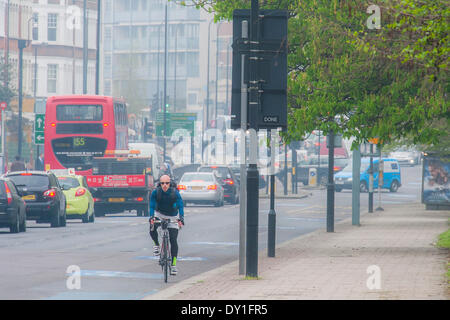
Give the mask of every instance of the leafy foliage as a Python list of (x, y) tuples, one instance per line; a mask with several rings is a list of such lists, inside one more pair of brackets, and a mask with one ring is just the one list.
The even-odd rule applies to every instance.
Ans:
[[(260, 9), (285, 9), (290, 11), (289, 27), (288, 122), (287, 140), (300, 139), (317, 128), (327, 134), (330, 130), (356, 139), (354, 145), (373, 137), (379, 137), (384, 144), (407, 137), (415, 144), (424, 144), (438, 146), (441, 140), (448, 136), (450, 116), (448, 98), (448, 65), (449, 55), (448, 42), (449, 0), (381, 0), (377, 3), (381, 9), (381, 30), (368, 30), (366, 23), (370, 14), (365, 13), (372, 1), (354, 0), (260, 0)], [(193, 1), (196, 5), (210, 11), (214, 11), (216, 20), (231, 19), (233, 10), (237, 8), (250, 8), (250, 1), (235, 0)]]
[[(11, 86), (11, 67), (10, 65), (5, 63), (3, 58), (0, 58), (0, 101), (9, 103), (14, 96), (15, 96), (15, 92)], [(8, 83), (7, 79), (9, 79)]]

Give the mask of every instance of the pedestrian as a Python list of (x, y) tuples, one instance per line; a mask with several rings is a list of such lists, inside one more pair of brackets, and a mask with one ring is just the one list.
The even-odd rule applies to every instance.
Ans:
[(11, 165), (10, 171), (25, 171), (26, 169), (24, 162), (21, 159), (19, 155), (16, 155), (15, 160)]
[[(176, 266), (178, 250), (178, 242), (177, 244), (178, 231), (184, 223), (184, 218), (183, 201), (177, 189), (173, 186), (171, 186), (171, 178), (167, 175), (162, 175), (156, 189), (152, 192), (150, 202), (150, 235), (154, 243), (154, 255), (160, 255), (159, 239), (157, 230), (160, 224), (159, 223), (155, 224), (155, 219), (172, 219), (168, 227), (171, 255), (172, 259), (171, 270), (171, 275), (177, 275), (177, 266)], [(171, 222), (175, 220), (176, 218), (178, 222)], [(155, 210), (157, 211), (155, 218)]]
[(41, 153), (38, 158), (36, 162), (36, 164), (35, 169), (39, 171), (43, 171), (45, 170), (44, 159), (44, 155), (45, 154)]

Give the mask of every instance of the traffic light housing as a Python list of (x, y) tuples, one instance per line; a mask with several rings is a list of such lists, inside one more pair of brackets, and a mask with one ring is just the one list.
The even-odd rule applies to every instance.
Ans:
[(144, 140), (146, 141), (153, 138), (154, 130), (154, 126), (152, 121), (148, 122), (146, 121), (144, 125), (144, 133), (143, 131)]

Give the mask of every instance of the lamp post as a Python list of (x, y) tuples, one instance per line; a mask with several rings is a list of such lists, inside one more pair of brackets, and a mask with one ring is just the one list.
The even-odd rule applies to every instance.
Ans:
[(206, 111), (206, 124), (205, 129), (208, 129), (209, 115), (209, 96), (210, 76), (210, 30), (211, 24), (213, 21), (214, 20), (210, 20), (208, 27), (208, 44), (207, 63), (207, 92)]
[(167, 9), (167, 4), (166, 2), (165, 9), (165, 41), (164, 62), (164, 95), (163, 99), (164, 103), (163, 110), (163, 161), (166, 161), (166, 131), (167, 127), (166, 120), (167, 96), (167, 22), (168, 18)]
[(84, 0), (83, 7), (83, 94), (87, 94), (87, 79), (88, 59), (88, 31), (87, 10), (87, 0)]
[(215, 85), (215, 126), (217, 129), (218, 110), (218, 68), (219, 48), (219, 32), (222, 22), (219, 22), (217, 26), (216, 33), (216, 69), (215, 73), (216, 78)]

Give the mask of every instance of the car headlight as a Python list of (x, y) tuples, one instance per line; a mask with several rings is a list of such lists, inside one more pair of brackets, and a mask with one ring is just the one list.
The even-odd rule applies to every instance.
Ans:
[(348, 178), (347, 181), (350, 182), (352, 181), (352, 178)]

